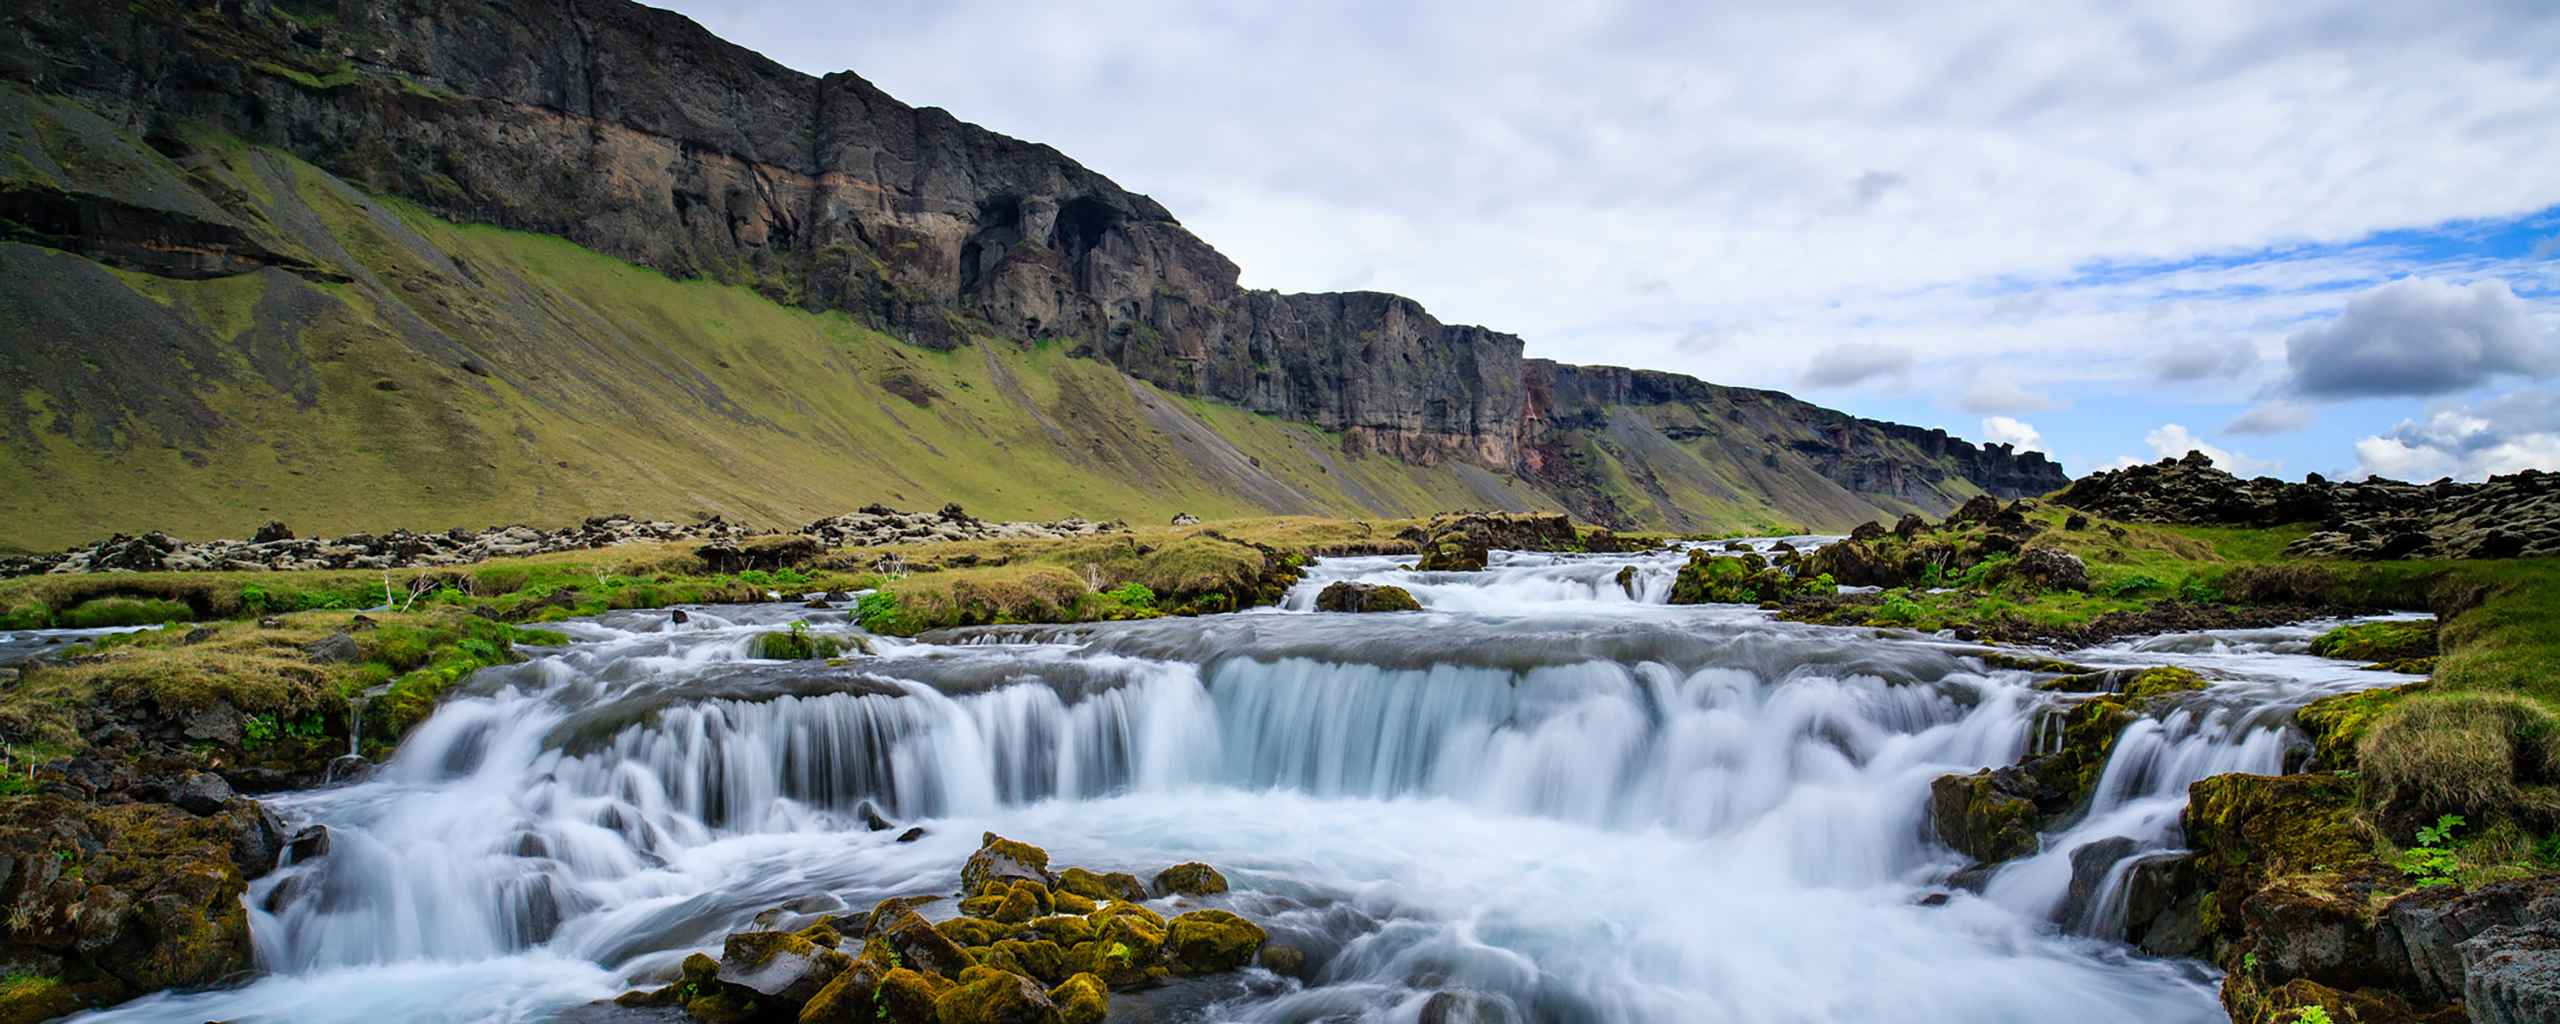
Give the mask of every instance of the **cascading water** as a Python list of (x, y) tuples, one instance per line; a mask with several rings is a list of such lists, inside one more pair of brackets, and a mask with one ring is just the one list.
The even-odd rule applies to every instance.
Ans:
[[(272, 800), (287, 818), (329, 825), (333, 848), (255, 882), (247, 896), (267, 977), (234, 991), (150, 997), (92, 1020), (548, 1020), (638, 984), (774, 906), (811, 913), (949, 887), (982, 829), (1047, 846), (1062, 863), (1141, 871), (1195, 858), (1220, 865), (1238, 885), (1223, 901), (1322, 963), (1311, 986), (1260, 975), (1199, 997), (1201, 1019), (1412, 1021), (1442, 991), (1487, 1021), (2205, 1021), (2220, 1016), (2206, 967), (2133, 955), (2107, 909), (2127, 864), (2173, 848), (2186, 783), (2216, 772), (2279, 770), (2291, 706), (2389, 678), (2302, 655), (2309, 628), (2177, 637), (2073, 653), (2092, 665), (2188, 665), (2220, 680), (2171, 714), (2129, 727), (2086, 815), (1971, 893), (1926, 902), (1963, 861), (1927, 836), (1922, 817), (1931, 779), (2029, 753), (2061, 700), (1936, 638), (1780, 623), (1753, 609), (1661, 605), (1683, 552), (1643, 555), (1500, 555), (1485, 573), (1416, 573), (1385, 557), (1324, 560), (1281, 608), (1213, 617), (976, 632), (963, 645), (878, 641), (879, 655), (836, 667), (751, 659), (749, 637), (807, 612), (783, 605), (624, 614), (568, 625), (573, 644), (477, 677), (367, 781)], [(1398, 583), (1427, 610), (1364, 616), (1301, 613), (1332, 579)], [(2073, 900), (2074, 852), (2105, 839), (2116, 856), (2093, 899)], [(927, 833), (909, 844), (862, 824), (865, 803)]]

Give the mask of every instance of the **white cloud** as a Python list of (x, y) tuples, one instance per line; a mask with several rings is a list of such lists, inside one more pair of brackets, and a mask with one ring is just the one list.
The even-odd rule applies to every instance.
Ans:
[(2171, 422), (2146, 435), (2143, 442), (2154, 451), (2155, 458), (2179, 458), (2191, 451), (2200, 451), (2213, 460), (2217, 467), (2242, 477), (2252, 477), (2282, 472), (2283, 459), (2262, 460), (2209, 444), (2181, 425)]
[(2429, 480), (2445, 476), (2472, 481), (2525, 469), (2560, 470), (2560, 390), (2525, 388), (2471, 406), (2448, 400), (2432, 404), (2422, 420), (2405, 420), (2392, 431), (2356, 441), (2359, 474), (2414, 480)]
[(2503, 280), (2466, 286), (2408, 276), (2353, 296), (2333, 321), (2297, 332), (2287, 339), (2290, 391), (2312, 398), (2331, 399), (2383, 396), (2435, 396), (2471, 389), (2508, 374), (2540, 379), (2560, 371), (2560, 354)]
[(1954, 400), (1954, 407), (1959, 411), (1976, 414), (1997, 413), (2029, 413), (2065, 408), (2068, 404), (2045, 392), (2028, 390), (2008, 381), (1988, 381), (1971, 388)]
[(2040, 432), (2030, 424), (2006, 416), (1990, 416), (1981, 421), (1982, 436), (1987, 441), (2010, 444), (2017, 452), (2044, 451), (2043, 438)]
[(2310, 407), (2280, 400), (2270, 400), (2239, 414), (2225, 424), (2220, 433), (2244, 435), (2268, 435), (2285, 433), (2306, 429), (2319, 421), (2319, 413)]
[(1812, 387), (1846, 387), (1881, 379), (1899, 383), (1908, 376), (1914, 365), (1912, 350), (1902, 346), (1846, 343), (1828, 347), (1815, 353), (1800, 379), (1806, 385)]

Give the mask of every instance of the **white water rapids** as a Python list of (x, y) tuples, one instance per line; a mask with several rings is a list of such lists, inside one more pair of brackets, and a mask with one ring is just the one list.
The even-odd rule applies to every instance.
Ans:
[[(1485, 573), (1411, 573), (1387, 557), (1324, 560), (1281, 608), (1194, 619), (970, 631), (948, 643), (879, 642), (880, 654), (839, 666), (749, 659), (749, 637), (811, 613), (791, 604), (617, 614), (565, 625), (577, 642), (477, 677), (364, 782), (270, 799), (289, 822), (329, 825), (333, 850), (256, 881), (247, 898), (266, 975), (236, 990), (152, 996), (83, 1021), (402, 1022), (638, 1019), (583, 1005), (657, 980), (769, 907), (810, 913), (956, 887), (956, 870), (986, 829), (1050, 849), (1053, 864), (1141, 873), (1193, 859), (1223, 868), (1237, 890), (1206, 901), (1245, 913), (1320, 964), (1310, 985), (1255, 970), (1172, 994), (1114, 996), (1115, 1019), (1414, 1022), (1435, 992), (1452, 991), (1479, 1021), (1778, 1022), (2177, 1022), (2221, 1019), (2207, 967), (2142, 957), (2113, 939), (2105, 900), (2058, 925), (2077, 847), (2125, 835), (2136, 853), (2172, 848), (2187, 783), (2215, 772), (2280, 770), (2290, 709), (2319, 695), (2393, 680), (2304, 654), (2312, 627), (2177, 636), (2068, 653), (2088, 665), (2186, 664), (2218, 680), (2174, 714), (2130, 727), (2089, 814), (1983, 887), (1923, 905), (1965, 861), (1930, 837), (1922, 816), (1932, 778), (2017, 760), (2063, 700), (1941, 638), (1779, 623), (1753, 608), (1662, 606), (1679, 554), (1583, 556), (1501, 555)], [(1307, 612), (1322, 585), (1346, 577), (1405, 585), (1426, 611), (1348, 616)], [(863, 802), (927, 835), (906, 845), (860, 824)], [(1616, 578), (1636, 564), (1632, 598)]]

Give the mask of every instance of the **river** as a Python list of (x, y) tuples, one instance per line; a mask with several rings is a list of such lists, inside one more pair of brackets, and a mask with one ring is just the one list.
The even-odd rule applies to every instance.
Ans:
[[(256, 880), (246, 898), (266, 975), (236, 990), (147, 997), (82, 1021), (400, 1022), (618, 1020), (595, 1006), (779, 906), (791, 918), (956, 886), (956, 870), (987, 830), (1048, 848), (1054, 864), (1141, 873), (1191, 859), (1221, 867), (1236, 889), (1206, 902), (1248, 915), (1319, 963), (1310, 985), (1259, 971), (1114, 1001), (1115, 1019), (1414, 1022), (1438, 992), (1440, 1020), (1650, 1022), (2172, 1022), (2221, 1020), (2209, 966), (2144, 957), (2113, 938), (2105, 903), (2063, 914), (2073, 849), (2113, 835), (2131, 838), (2130, 855), (2175, 848), (2186, 784), (2216, 772), (2281, 770), (2292, 708), (2324, 694), (2397, 681), (2302, 653), (2320, 626), (2167, 636), (2063, 653), (2090, 666), (2184, 665), (2216, 680), (2172, 713), (2128, 728), (2088, 815), (1972, 892), (1946, 884), (1966, 861), (1929, 836), (1923, 813), (1931, 779), (2017, 760), (2066, 698), (1966, 655), (1981, 648), (1915, 633), (1785, 624), (1754, 608), (1662, 605), (1681, 553), (1497, 556), (1486, 572), (1424, 574), (1377, 557), (1321, 560), (1281, 607), (1199, 618), (960, 631), (928, 643), (875, 639), (876, 654), (837, 666), (749, 658), (750, 637), (813, 613), (794, 603), (618, 613), (559, 625), (575, 642), (476, 676), (366, 781), (269, 799), (290, 824), (326, 823), (332, 851)], [(1311, 612), (1315, 592), (1336, 578), (1406, 585), (1426, 610), (1364, 616)], [(858, 814), (867, 801), (898, 827), (872, 832)]]

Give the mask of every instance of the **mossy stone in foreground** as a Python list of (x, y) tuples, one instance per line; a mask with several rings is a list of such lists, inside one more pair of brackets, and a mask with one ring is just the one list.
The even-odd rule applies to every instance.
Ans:
[(1108, 1015), (1109, 989), (1102, 979), (1092, 973), (1077, 973), (1050, 991), (1049, 998), (1056, 1008), (1060, 1024), (1100, 1024)]
[(939, 976), (901, 967), (888, 971), (876, 990), (875, 1002), (877, 1018), (887, 1024), (938, 1024), (938, 998), (959, 988), (954, 982)]
[(884, 957), (865, 957), (855, 961), (820, 990), (800, 1009), (798, 1024), (872, 1024), (880, 1010), (876, 993), (885, 977), (893, 968)]
[(1228, 891), (1228, 883), (1224, 876), (1214, 868), (1203, 863), (1191, 862), (1168, 867), (1155, 876), (1153, 886), (1155, 891), (1162, 894), (1201, 895), (1213, 895)]
[(957, 945), (968, 947), (987, 946), (1012, 933), (1013, 929), (996, 922), (975, 917), (957, 917), (937, 923), (934, 927)]
[(939, 1024), (1044, 1024), (1055, 1012), (1046, 991), (1031, 979), (1001, 970), (980, 967), (964, 972), (960, 985), (942, 993), (935, 1001), (935, 1014)]
[(2430, 658), (2438, 654), (2438, 622), (2431, 619), (2369, 622), (2346, 625), (2329, 631), (2313, 641), (2310, 651), (2317, 656), (2373, 663)]
[(1098, 901), (1112, 899), (1139, 901), (1149, 898), (1145, 885), (1133, 875), (1123, 872), (1100, 874), (1078, 867), (1071, 867), (1059, 874), (1056, 889)]
[(1241, 917), (1221, 910), (1200, 910), (1177, 916), (1170, 923), (1167, 935), (1167, 951), (1176, 968), (1187, 973), (1209, 973), (1238, 969), (1250, 963), (1268, 937), (1262, 928)]
[(1985, 769), (1970, 775), (1945, 775), (1933, 781), (1928, 810), (1937, 835), (1952, 848), (1985, 863), (2004, 861), (2036, 849), (2038, 810), (2032, 802), (2001, 790), (1992, 770)]
[(2129, 703), (2148, 704), (2155, 698), (2174, 693), (2201, 690), (2209, 685), (2200, 674), (2188, 669), (2175, 667), (2160, 667), (2145, 670), (2137, 674), (2126, 685), (2124, 696)]

